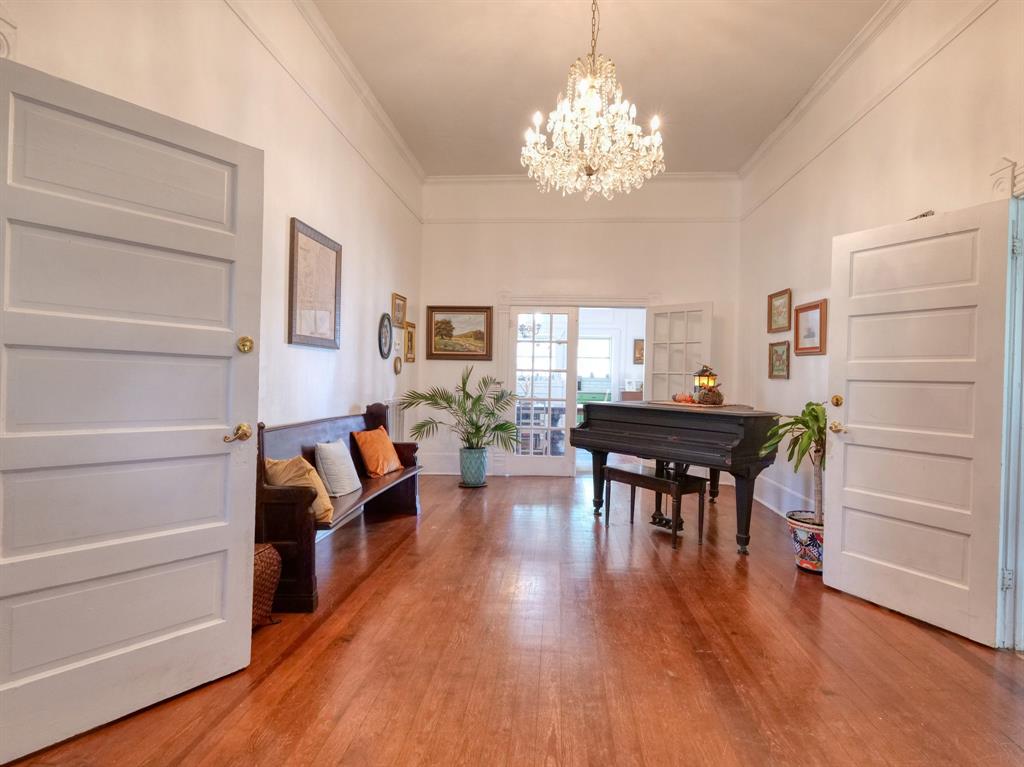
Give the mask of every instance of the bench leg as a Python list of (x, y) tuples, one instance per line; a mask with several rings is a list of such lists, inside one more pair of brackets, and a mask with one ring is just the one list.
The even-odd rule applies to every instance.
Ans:
[(636, 492), (636, 486), (631, 484), (630, 489), (630, 524), (632, 525), (634, 521), (635, 504)]
[(698, 521), (698, 543), (699, 545), (703, 543), (704, 520), (705, 512), (705, 493), (702, 489), (699, 494)]
[(610, 507), (611, 481), (609, 478), (605, 483), (605, 500), (604, 504), (605, 508), (605, 516), (604, 520), (606, 529), (609, 527), (610, 521)]
[(678, 533), (680, 525), (681, 513), (681, 496), (674, 496), (672, 500), (672, 545), (673, 549), (678, 549)]

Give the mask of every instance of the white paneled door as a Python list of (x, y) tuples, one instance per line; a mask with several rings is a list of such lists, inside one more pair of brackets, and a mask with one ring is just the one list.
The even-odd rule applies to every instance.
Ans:
[(655, 401), (669, 400), (676, 393), (693, 393), (694, 375), (704, 364), (712, 365), (711, 354), (712, 302), (680, 305), (652, 306), (647, 308), (645, 367), (645, 399)]
[(511, 323), (510, 341), (512, 372), (517, 398), (515, 406), (515, 419), (519, 432), (520, 443), (515, 453), (506, 458), (505, 466), (510, 474), (529, 475), (574, 476), (574, 450), (568, 442), (568, 429), (576, 424), (576, 350), (578, 331), (578, 310), (573, 307), (512, 307), (510, 311)]
[(7, 61), (0, 62), (0, 296), (0, 762), (19, 756), (243, 667), (249, 662), (254, 500), (254, 443), (240, 439), (225, 442), (239, 424), (256, 422), (258, 359), (237, 347), (242, 335), (258, 340), (262, 210), (262, 152)]
[(1001, 467), (1003, 452), (1006, 291), (1011, 242), (1009, 235), (1010, 202), (1004, 201), (834, 239), (830, 321), (830, 392), (843, 399), (832, 411), (836, 433), (826, 473), (825, 583), (989, 645), (997, 644), (997, 613), (1000, 596)]

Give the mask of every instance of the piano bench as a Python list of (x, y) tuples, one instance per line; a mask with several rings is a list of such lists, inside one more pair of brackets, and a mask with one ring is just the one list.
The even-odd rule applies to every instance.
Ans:
[(658, 494), (666, 494), (672, 498), (672, 548), (678, 548), (678, 532), (681, 526), (681, 496), (698, 493), (698, 543), (702, 545), (703, 537), (706, 479), (682, 473), (663, 474), (646, 467), (613, 467), (605, 466), (603, 477), (605, 484), (605, 526), (608, 527), (610, 518), (610, 498), (612, 481), (630, 485), (630, 524), (634, 523), (636, 487), (652, 490)]

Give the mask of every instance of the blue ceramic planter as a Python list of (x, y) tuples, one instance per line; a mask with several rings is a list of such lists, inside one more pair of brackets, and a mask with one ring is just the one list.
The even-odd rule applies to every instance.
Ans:
[(487, 448), (460, 448), (460, 465), (463, 487), (481, 487), (486, 485), (487, 467)]

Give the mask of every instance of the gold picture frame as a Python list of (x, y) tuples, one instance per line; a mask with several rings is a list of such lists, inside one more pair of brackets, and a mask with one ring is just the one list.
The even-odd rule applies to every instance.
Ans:
[(442, 360), (491, 361), (493, 357), (493, 306), (427, 306), (427, 314), (426, 359), (431, 360)]
[(786, 341), (775, 342), (769, 343), (769, 356), (768, 361), (769, 365), (768, 374), (768, 379), (789, 379), (790, 375), (790, 343), (787, 339)]
[(391, 295), (391, 315), (394, 328), (404, 328), (407, 321), (407, 298), (400, 294), (393, 292)]
[(643, 338), (633, 339), (633, 365), (643, 365), (645, 362), (645, 341)]
[(785, 332), (791, 330), (792, 320), (792, 289), (784, 289), (768, 296), (767, 315), (767, 333)]
[(793, 312), (794, 354), (798, 356), (826, 354), (827, 342), (827, 315), (828, 299), (823, 299), (807, 303), (796, 307)]
[(415, 323), (407, 321), (405, 329), (405, 341), (404, 358), (406, 363), (414, 363), (416, 360), (416, 339), (415, 335), (416, 327)]

